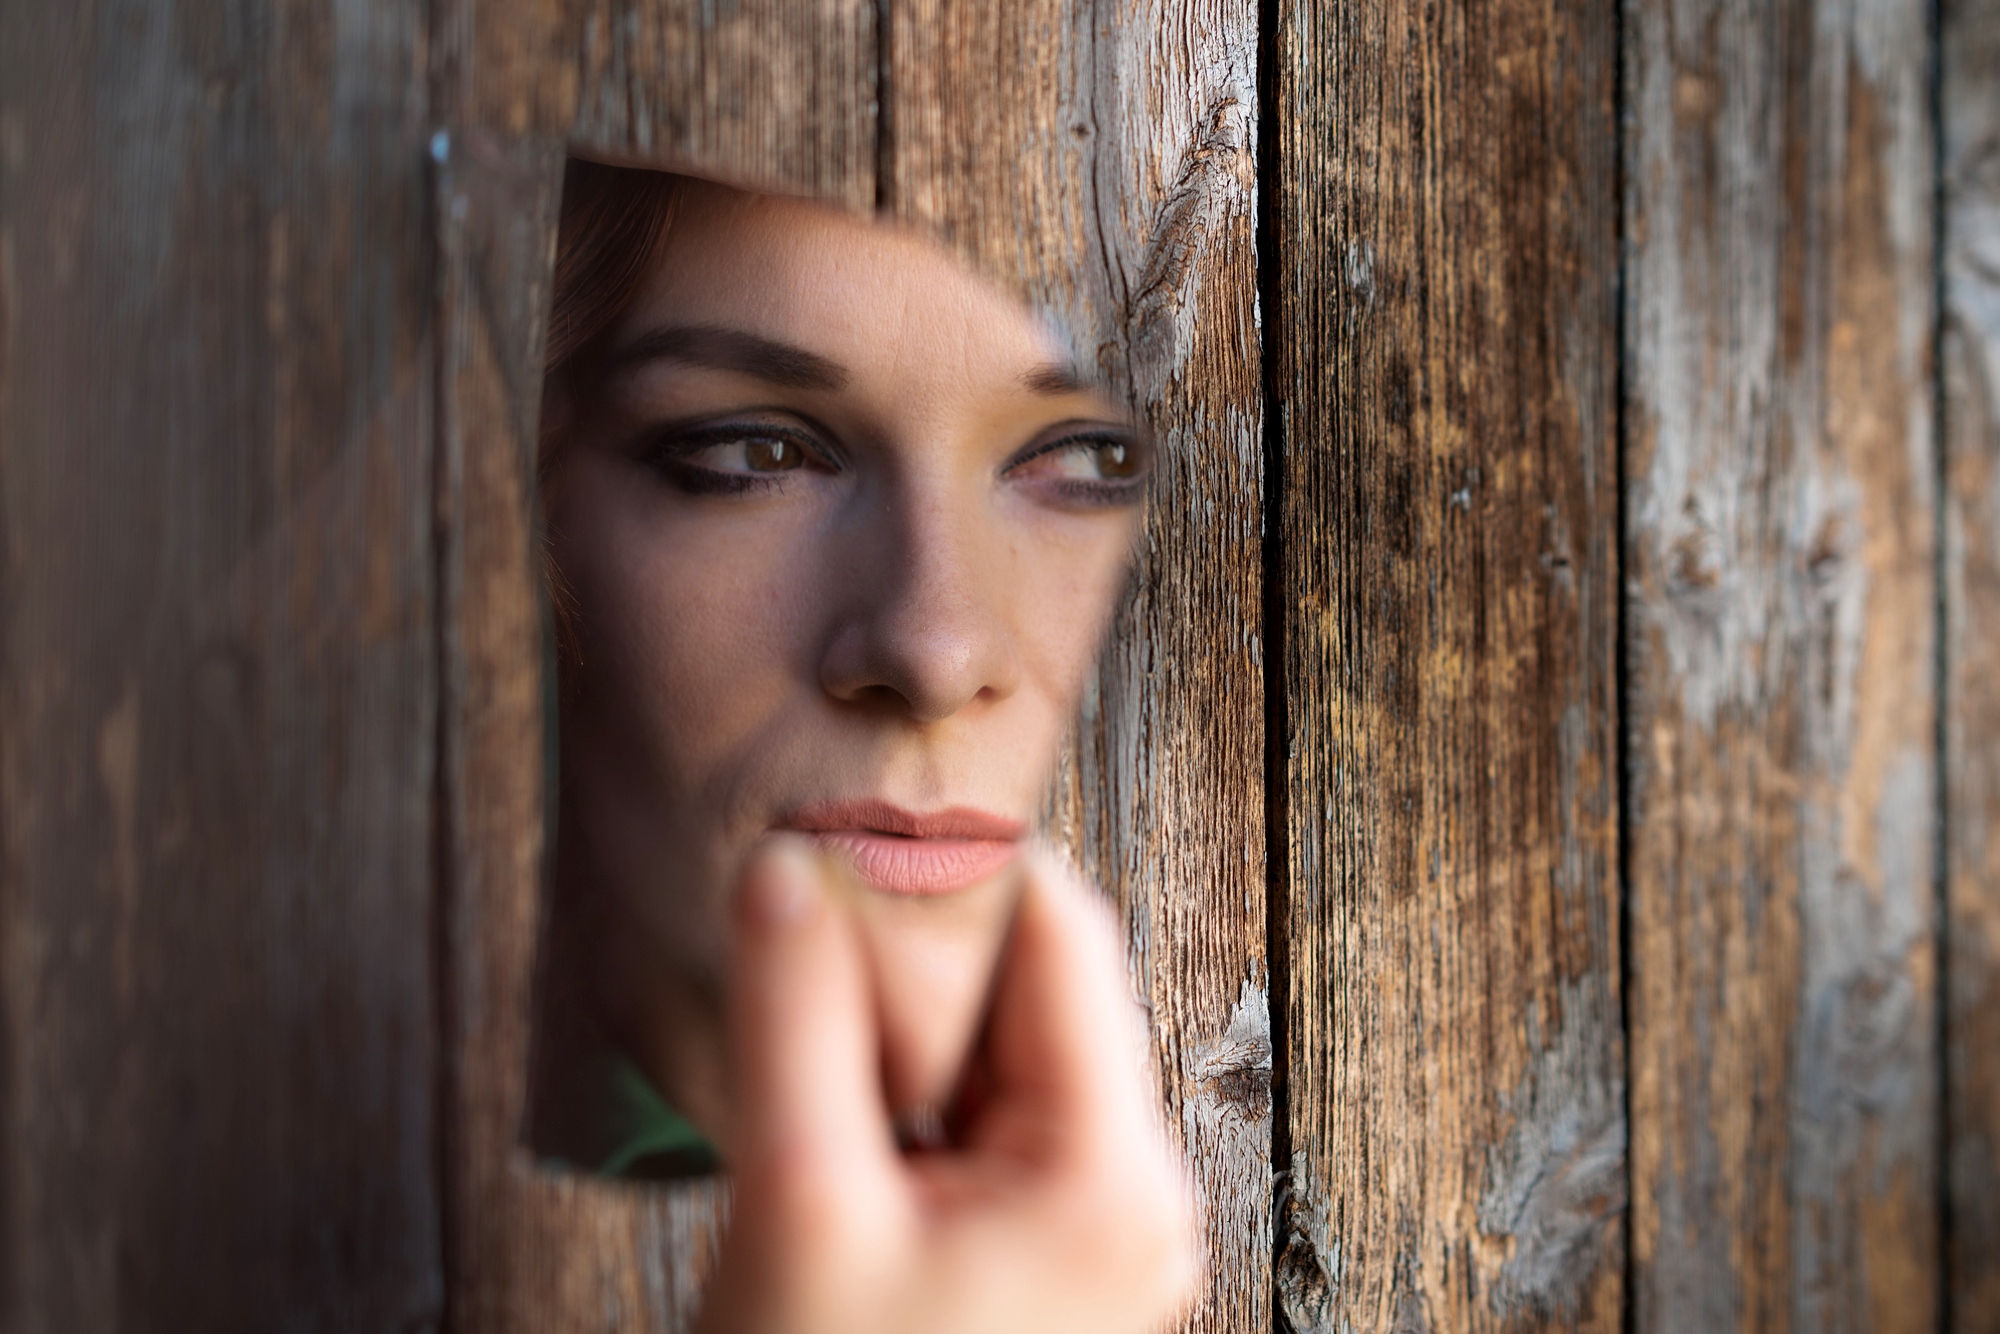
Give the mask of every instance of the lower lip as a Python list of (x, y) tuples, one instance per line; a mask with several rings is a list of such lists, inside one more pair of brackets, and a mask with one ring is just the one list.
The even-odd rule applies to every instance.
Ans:
[(947, 895), (967, 889), (999, 872), (1018, 854), (1019, 846), (1015, 841), (904, 837), (868, 831), (845, 830), (814, 833), (815, 843), (845, 859), (866, 884), (892, 895), (916, 897)]

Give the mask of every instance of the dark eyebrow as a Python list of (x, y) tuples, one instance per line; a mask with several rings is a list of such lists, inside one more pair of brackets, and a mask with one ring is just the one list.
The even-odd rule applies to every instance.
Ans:
[(1021, 383), (1028, 389), (1036, 394), (1056, 396), (1087, 392), (1091, 388), (1082, 379), (1074, 366), (1062, 363), (1050, 363), (1035, 369), (1021, 376)]
[(607, 360), (614, 374), (644, 362), (666, 359), (709, 368), (740, 373), (790, 388), (835, 392), (846, 385), (849, 373), (840, 364), (798, 346), (744, 331), (714, 326), (679, 326), (645, 330), (616, 349)]

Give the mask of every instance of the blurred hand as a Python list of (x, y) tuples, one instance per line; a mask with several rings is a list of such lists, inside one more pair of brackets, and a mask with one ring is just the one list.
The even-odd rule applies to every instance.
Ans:
[(864, 959), (846, 915), (830, 902), (825, 871), (804, 848), (779, 841), (754, 858), (737, 899), (731, 1016), (736, 1085), (732, 1224), (698, 1325), (704, 1334), (1135, 1334), (1160, 1328), (1185, 1305), (1200, 1271), (1187, 1192), (1164, 1138), (1143, 1066), (1143, 1040), (1109, 915), (1084, 887), (1047, 858), (1032, 858), (1012, 935), (1000, 965), (981, 1056), (979, 1097), (947, 1150), (900, 1153), (881, 1089), (878, 1035)]

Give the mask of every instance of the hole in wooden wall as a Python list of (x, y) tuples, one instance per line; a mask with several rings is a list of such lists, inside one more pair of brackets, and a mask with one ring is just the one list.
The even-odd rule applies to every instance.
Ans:
[(1049, 787), (1108, 624), (1125, 599), (1151, 477), (1151, 441), (1048, 322), (932, 240), (810, 200), (750, 192), (697, 177), (573, 158), (565, 166), (532, 453), (541, 538), (533, 553), (547, 639), (543, 696), (553, 754), (525, 1136), (536, 1159), (623, 1180), (675, 1180), (717, 1171), (733, 1132), (724, 1011), (730, 897), (747, 858), (766, 836), (789, 833), (824, 856), (827, 885), (866, 956), (885, 1096), (902, 1135), (918, 1143), (946, 1136), (1019, 886), (1018, 855), (1050, 804)]

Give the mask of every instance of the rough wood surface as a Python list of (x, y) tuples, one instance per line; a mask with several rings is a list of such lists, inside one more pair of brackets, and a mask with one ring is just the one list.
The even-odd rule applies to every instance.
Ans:
[(422, 170), (423, 34), (404, 3), (101, 3), (0, 5), (0, 849), (0, 1327), (23, 1334), (163, 1330), (383, 1331), (429, 1328), (443, 1304), (434, 1146), (434, 1013), (428, 978), (435, 671), (430, 504), (428, 232)]
[(1003, 5), (891, 0), (883, 96), (882, 201), (895, 216), (939, 235), (1052, 314), (1074, 340), (1080, 365), (1129, 395), (1157, 437), (1163, 462), (1134, 596), (1112, 637), (1056, 806), (1056, 822), (1087, 871), (1122, 903), (1138, 993), (1150, 1010), (1167, 1113), (1187, 1152), (1205, 1215), (1212, 1272), (1187, 1329), (1256, 1331), (1269, 1324), (1270, 1040), (1265, 959), (1261, 590), (1261, 415), (1255, 278), (1256, 6), (1241, 0), (1166, 3), (1035, 0)]
[(448, 118), (499, 133), (570, 139), (599, 152), (660, 165), (677, 165), (751, 186), (834, 198), (865, 209), (875, 202), (877, 0), (491, 0), (439, 0), (434, 64)]
[(1626, 478), (1634, 1278), (1638, 1330), (1934, 1330), (1939, 1289), (1935, 901), (1935, 656), (1932, 176), (1924, 7), (1895, 0), (1627, 0), (1630, 155)]
[[(1127, 902), (1144, 992), (1153, 1003), (1170, 1108), (1192, 1150), (1218, 1253), (1215, 1287), (1197, 1328), (1257, 1328), (1267, 1315), (1269, 1027), (1263, 993), (1261, 710), (1258, 693), (1258, 386), (1252, 257), (1254, 10), (1096, 15), (1061, 3), (1031, 10), (895, 11), (889, 103), (912, 117), (876, 151), (872, 116), (876, 52), (870, 27), (825, 40), (825, 27), (873, 19), (873, 8), (810, 8), (754, 66), (712, 62), (694, 85), (641, 71), (649, 113), (605, 113), (606, 100), (563, 91), (570, 67), (483, 8), (445, 21), (446, 101), (483, 126), (559, 125), (571, 113), (592, 149), (873, 204), (880, 160), (900, 184), (878, 192), (891, 210), (950, 239), (1079, 331), (1083, 358), (1143, 401), (1173, 460), (1139, 593), (1103, 675), (1060, 806), (1079, 853)], [(457, 811), (453, 959), (462, 1106), (455, 1109), (454, 1316), (465, 1328), (671, 1327), (685, 1320), (704, 1247), (702, 1200), (553, 1179), (511, 1162), (526, 1030), (518, 1005), (531, 965), (534, 790), (517, 761), (536, 741), (520, 462), (496, 445), (518, 389), (521, 327), (474, 289), (520, 293), (533, 265), (479, 276), (475, 251), (522, 257), (479, 234), (533, 213), (503, 199), (531, 187), (532, 166), (462, 136), (445, 196), (467, 195), (447, 299), (446, 433), (464, 531), (448, 536), (465, 573), (447, 581), (457, 676), (447, 692), (466, 731), (449, 753)], [(846, 51), (869, 63), (816, 81), (870, 94), (827, 102), (855, 122), (800, 143), (802, 104), (760, 102), (748, 92), (809, 58), (823, 65)], [(631, 51), (751, 50), (738, 40), (689, 42), (693, 13), (599, 21), (532, 13), (561, 32), (618, 33)], [(684, 1282), (641, 1289), (647, 1269), (693, 1254)], [(1035, 73), (1024, 80), (991, 59), (996, 41)], [(582, 1292), (617, 1291), (615, 1304), (579, 1305)], [(859, 141), (869, 152), (828, 161)]]
[[(618, 1187), (544, 1170), (520, 1148), (543, 841), (543, 703), (531, 459), (561, 143), (892, 211), (1043, 304), (1160, 433), (1166, 461), (1142, 564), (1052, 809), (1059, 830), (1123, 905), (1167, 1104), (1206, 1204), (1213, 1273), (1193, 1330), (1473, 1330), (2000, 1330), (2000, 323), (2000, 19), (1985, 0), (1941, 0), (1933, 89), (1925, 7), (1907, 0), (1620, 0), (1612, 7), (1285, 0), (1262, 64), (1270, 270), (1257, 300), (1259, 8), (1247, 0), (339, 0), (0, 6), (0, 1329), (677, 1331), (692, 1315), (725, 1204), (721, 1187)], [(1621, 732), (1629, 987), (1619, 1011)], [(1281, 851), (1266, 960), (1266, 809)], [(1267, 670), (1283, 763), (1265, 781)], [(1943, 170), (1942, 255), (1933, 255), (1933, 165)]]
[(1298, 1331), (1619, 1328), (1626, 1153), (1618, 977), (1616, 706), (1616, 306), (1614, 12), (1499, 1), (1454, 7), (1362, 2), (1282, 5), (1271, 57), (1279, 196), (1272, 200), (1273, 391), (1281, 405), (1280, 581), (1285, 679), (1288, 1189), (1276, 1276), (1283, 1326)]
[(1948, 0), (1941, 8), (1944, 341), (1942, 354), (1946, 461), (1943, 517), (1946, 670), (1944, 692), (1946, 877), (1944, 1025), (1947, 1069), (1948, 1303), (1955, 1334), (2000, 1334), (2000, 1054), (2000, 7), (1977, 0)]
[(539, 1166), (522, 1145), (541, 906), (544, 829), (544, 653), (534, 483), (541, 363), (564, 151), (546, 140), (506, 144), (474, 130), (432, 141), (438, 172), (441, 386), (438, 478), (443, 671), (440, 956), (446, 1078), (442, 1100), (447, 1190), (444, 1242), (451, 1284), (450, 1327), (457, 1331), (671, 1329), (684, 1324), (714, 1246), (722, 1192), (712, 1183), (647, 1192)]
[(726, 1208), (726, 1190), (714, 1183), (643, 1187), (600, 1182), (533, 1163), (522, 1144), (542, 887), (544, 698), (532, 466), (539, 408), (541, 354), (565, 136), (596, 153), (872, 207), (874, 192), (875, 7), (861, 2), (630, 5), (452, 1), (439, 7), (435, 85), (440, 122), (462, 127), (444, 141), (438, 179), (442, 359), (440, 506), (445, 674), (443, 815), (446, 1216), (451, 1328), (463, 1333), (684, 1330), (695, 1311)]

